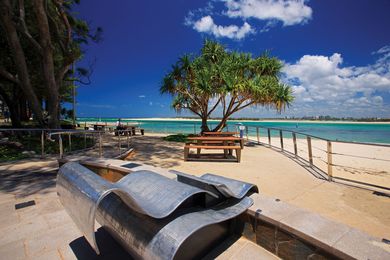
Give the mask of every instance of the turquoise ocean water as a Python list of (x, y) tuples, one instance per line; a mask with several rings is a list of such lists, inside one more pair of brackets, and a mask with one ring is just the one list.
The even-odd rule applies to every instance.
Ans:
[[(240, 123), (246, 126), (249, 126), (249, 135), (255, 135), (256, 131), (255, 126), (285, 129), (312, 135), (331, 140), (362, 142), (385, 143), (390, 144), (390, 123), (386, 124), (362, 123), (344, 123), (318, 122), (314, 123), (308, 122), (271, 122), (261, 121), (257, 122), (249, 121), (228, 121), (228, 131), (235, 131), (235, 124)], [(152, 120), (122, 119), (122, 122), (137, 123), (148, 132), (179, 133), (192, 133), (200, 131), (200, 122), (196, 120), (174, 120), (170, 121), (156, 120)], [(86, 121), (93, 122), (116, 122), (118, 118), (78, 118), (78, 122), (82, 123)], [(266, 136), (266, 130), (264, 129), (260, 131), (260, 136)], [(216, 121), (210, 121), (211, 127), (216, 126)], [(272, 131), (272, 135), (278, 135), (278, 131)], [(289, 137), (287, 133), (286, 133), (285, 137)]]

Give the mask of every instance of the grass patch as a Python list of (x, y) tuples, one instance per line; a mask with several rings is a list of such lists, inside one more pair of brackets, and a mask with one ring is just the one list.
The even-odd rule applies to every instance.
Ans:
[[(41, 138), (40, 133), (30, 134), (24, 133), (26, 134), (20, 134), (9, 137), (9, 142), (17, 142), (23, 145), (19, 148), (5, 145), (0, 145), (0, 162), (12, 161), (26, 158), (31, 157), (31, 154), (22, 154), (23, 151), (30, 151), (35, 152), (35, 155), (41, 155)], [(95, 145), (95, 140), (88, 135), (84, 140), (84, 136), (76, 135), (72, 135), (71, 142), (69, 142), (68, 135), (62, 135), (62, 141), (64, 153), (81, 150), (85, 148), (89, 148)], [(59, 154), (58, 135), (54, 135), (52, 140), (44, 140), (45, 149), (44, 153), (48, 155), (53, 154)]]
[(196, 135), (192, 134), (175, 134), (173, 135), (169, 135), (165, 137), (163, 137), (163, 140), (168, 141), (175, 142), (179, 142), (184, 143), (188, 142), (188, 139), (186, 138), (191, 137)]
[(16, 148), (10, 147), (3, 145), (1, 146), (0, 147), (0, 162), (4, 162), (18, 160), (23, 159), (29, 157), (26, 155), (21, 153), (23, 152), (21, 151)]

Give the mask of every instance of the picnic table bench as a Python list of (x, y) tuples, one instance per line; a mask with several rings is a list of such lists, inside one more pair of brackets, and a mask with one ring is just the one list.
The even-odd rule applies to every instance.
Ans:
[(107, 126), (106, 124), (94, 124), (93, 127), (94, 130), (99, 131), (104, 131)]
[(118, 134), (125, 135), (129, 135), (129, 132), (127, 131), (122, 131), (125, 130), (129, 130), (131, 131), (131, 135), (136, 135), (136, 130), (138, 130), (142, 136), (143, 134), (144, 136), (144, 130), (145, 129), (134, 126), (120, 125), (122, 126), (117, 126), (115, 130), (114, 129), (116, 137)]
[(202, 135), (205, 136), (234, 136), (239, 134), (236, 132), (203, 132)]

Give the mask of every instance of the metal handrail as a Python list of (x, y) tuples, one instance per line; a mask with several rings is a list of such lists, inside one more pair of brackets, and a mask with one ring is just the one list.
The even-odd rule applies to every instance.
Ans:
[[(300, 132), (290, 130), (271, 127), (259, 126), (246, 126), (246, 136), (247, 140), (256, 141), (249, 137), (249, 132), (250, 128), (255, 128), (257, 140), (258, 144), (265, 144), (271, 147), (277, 148), (286, 153), (292, 154), (292, 152), (285, 150), (284, 146), (283, 137), (283, 132), (288, 132), (292, 134), (293, 146), (294, 151), (293, 154), (297, 158), (299, 158), (309, 163), (309, 166), (327, 174), (329, 182), (334, 180), (332, 179), (338, 179), (344, 181), (348, 181), (353, 183), (362, 184), (369, 186), (386, 190), (390, 190), (390, 187), (386, 187), (369, 183), (365, 183), (350, 179), (342, 178), (337, 176), (333, 176), (333, 167), (338, 165), (333, 164), (333, 155), (341, 155), (332, 151), (332, 143), (343, 143), (361, 145), (366, 145), (384, 147), (389, 147), (390, 149), (390, 144), (371, 143), (333, 140), (320, 137)], [(326, 153), (327, 157), (325, 161), (323, 160), (327, 165), (327, 171), (325, 172), (321, 169), (314, 165), (313, 158), (314, 158), (312, 150), (313, 147), (311, 143), (311, 139), (316, 139), (321, 140), (326, 142), (326, 150), (319, 149)], [(307, 159), (300, 156), (298, 152), (297, 142), (297, 135), (302, 135), (300, 136), (306, 137), (307, 153), (308, 158)], [(278, 131), (280, 139), (280, 147), (276, 146), (271, 143), (271, 130)], [(260, 137), (260, 133), (259, 129), (265, 129), (267, 133), (265, 137), (267, 137), (269, 143), (261, 142)], [(377, 158), (365, 158), (367, 159), (378, 160), (382, 160)]]
[[(64, 155), (63, 135), (68, 135), (69, 148), (69, 152), (72, 152), (72, 135), (76, 135), (84, 134), (84, 149), (76, 151), (86, 150), (91, 148), (87, 148), (87, 135), (91, 135), (94, 136), (98, 135), (98, 139), (99, 157), (102, 157), (103, 153), (103, 145), (102, 136), (109, 131), (87, 130), (77, 130), (71, 129), (67, 130), (61, 129), (56, 129), (34, 128), (0, 128), (0, 132), (13, 132), (17, 131), (22, 132), (40, 132), (41, 158), (45, 158), (45, 139), (51, 139), (55, 136), (58, 136), (59, 152), (59, 156), (61, 160)], [(127, 149), (131, 148), (130, 147), (130, 137), (132, 134), (132, 130), (116, 130), (115, 128), (114, 133), (118, 133), (118, 145), (119, 155), (123, 154), (122, 153), (122, 141), (121, 134), (125, 134), (127, 143)], [(95, 139), (95, 144), (91, 147), (95, 147), (96, 143)]]
[[(69, 144), (71, 148), (71, 135), (74, 134), (84, 134), (84, 141), (85, 139), (87, 134), (98, 135), (98, 139), (99, 157), (103, 157), (103, 146), (102, 135), (107, 133), (107, 131), (87, 130), (77, 130), (71, 132), (67, 131), (51, 133), (50, 136), (54, 135), (58, 135), (59, 137), (58, 142), (59, 140), (59, 153), (60, 159), (62, 159), (64, 154), (62, 135), (68, 135), (69, 137)], [(119, 155), (123, 154), (122, 153), (122, 147), (121, 134), (128, 133), (125, 135), (127, 139), (127, 147), (129, 150), (130, 146), (130, 137), (132, 134), (132, 130), (119, 130), (115, 129), (113, 133), (118, 133), (118, 145)], [(86, 142), (84, 142), (85, 144), (85, 149), (86, 147)]]
[(302, 135), (321, 140), (326, 141), (336, 142), (343, 143), (357, 144), (366, 145), (373, 145), (377, 146), (390, 147), (390, 144), (378, 143), (363, 142), (349, 141), (345, 141), (325, 138), (314, 135), (292, 130), (287, 129), (270, 127), (262, 126), (245, 126), (248, 128), (258, 128), (274, 130), (279, 131), (294, 133), (297, 135)]

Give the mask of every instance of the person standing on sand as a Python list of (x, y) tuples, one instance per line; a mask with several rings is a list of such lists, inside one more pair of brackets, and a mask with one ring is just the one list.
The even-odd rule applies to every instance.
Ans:
[(116, 125), (116, 130), (118, 130), (115, 134), (115, 135), (122, 134), (124, 133), (119, 130), (125, 130), (125, 128), (123, 124), (122, 125), (121, 120), (119, 117), (118, 120), (116, 124), (117, 126)]

